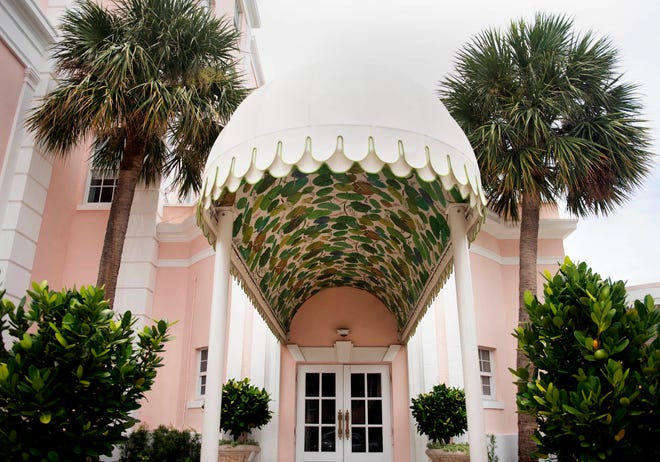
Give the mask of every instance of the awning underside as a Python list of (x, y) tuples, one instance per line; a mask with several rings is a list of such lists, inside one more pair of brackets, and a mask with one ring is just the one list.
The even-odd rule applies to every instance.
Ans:
[(279, 324), (274, 331), (287, 332), (294, 314), (306, 300), (322, 289), (339, 286), (349, 286), (365, 290), (379, 298), (396, 318), (401, 332), (424, 312), (428, 297), (448, 274), (449, 260), (447, 253), (449, 229), (443, 214), (447, 202), (464, 202), (457, 192), (445, 193), (439, 181), (425, 182), (414, 172), (405, 178), (397, 178), (388, 167), (377, 173), (366, 173), (357, 165), (346, 173), (333, 173), (326, 165), (313, 174), (304, 174), (294, 169), (287, 177), (277, 178), (267, 175), (255, 185), (242, 184), (232, 198), (224, 197), (221, 203), (233, 199), (236, 216), (233, 228), (234, 260), (233, 264), (249, 294), (258, 305), (260, 300), (269, 306), (257, 306), (261, 310), (268, 310), (267, 321)]

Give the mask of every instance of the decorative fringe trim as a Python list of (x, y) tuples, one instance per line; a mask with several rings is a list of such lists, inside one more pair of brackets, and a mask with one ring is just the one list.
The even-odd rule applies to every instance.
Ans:
[(451, 274), (453, 270), (453, 258), (449, 255), (449, 251), (450, 246), (447, 246), (436, 268), (436, 270), (431, 276), (413, 309), (408, 317), (408, 322), (399, 332), (399, 339), (402, 343), (406, 343), (415, 332), (420, 321), (424, 316), (430, 306), (434, 301), (438, 295)]
[[(287, 333), (284, 328), (277, 320), (268, 306), (265, 298), (259, 289), (254, 280), (250, 277), (249, 272), (246, 276), (232, 261), (230, 272), (232, 276), (236, 279), (250, 301), (267, 325), (275, 337), (282, 343), (287, 343)], [(238, 257), (243, 264), (242, 260), (237, 254), (237, 249), (232, 245), (232, 253)]]

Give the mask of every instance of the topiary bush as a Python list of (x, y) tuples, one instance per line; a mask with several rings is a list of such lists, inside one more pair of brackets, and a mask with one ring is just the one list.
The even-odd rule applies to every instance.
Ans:
[(221, 429), (229, 433), (234, 441), (246, 441), (248, 433), (255, 428), (260, 428), (271, 420), (273, 414), (269, 409), (270, 396), (266, 390), (250, 384), (249, 378), (241, 380), (230, 379), (223, 385), (221, 411)]
[(534, 416), (539, 426), (534, 438), (538, 445), (538, 456), (553, 454), (561, 461), (633, 460), (636, 455), (645, 460), (660, 460), (660, 414), (660, 394), (658, 389), (660, 373), (660, 339), (658, 335), (660, 312), (650, 296), (629, 306), (626, 300), (626, 290), (623, 281), (604, 280), (584, 263), (574, 264), (567, 258), (555, 276), (545, 272), (544, 303), (528, 293), (525, 297), (525, 304), (530, 317), (529, 325), (517, 328), (514, 334), (522, 350), (532, 362), (531, 374), (522, 368), (514, 372), (518, 380), (517, 402), (519, 411)]
[(0, 341), (0, 444), (7, 461), (63, 461), (70, 462), (95, 460), (101, 455), (110, 455), (114, 446), (126, 438), (122, 434), (136, 422), (129, 412), (139, 408), (141, 400), (154, 382), (157, 367), (161, 367), (164, 342), (169, 341), (168, 322), (161, 321), (134, 334), (133, 326), (136, 320), (128, 311), (118, 319), (104, 298), (104, 290), (92, 286), (54, 292), (44, 283), (32, 285), (29, 306), (24, 298), (17, 306), (3, 298), (4, 292), (0, 293), (0, 337), (6, 334), (9, 339), (9, 349)]
[(126, 442), (121, 445), (121, 451), (120, 462), (198, 462), (200, 458), (201, 442), (198, 434), (189, 430), (179, 430), (161, 425), (151, 432), (145, 426), (141, 426), (130, 434)]
[(467, 428), (467, 417), (464, 391), (458, 388), (448, 387), (444, 384), (435, 385), (429, 393), (423, 393), (412, 399), (411, 409), (419, 433), (428, 436), (431, 442), (429, 446), (438, 447), (433, 443), (449, 444), (452, 437), (462, 434)]

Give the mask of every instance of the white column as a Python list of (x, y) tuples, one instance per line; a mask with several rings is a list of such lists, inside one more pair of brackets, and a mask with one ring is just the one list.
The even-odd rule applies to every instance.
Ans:
[(225, 347), (225, 336), (227, 320), (229, 286), (230, 282), (230, 266), (233, 213), (231, 209), (222, 209), (219, 216), (216, 234), (216, 250), (214, 266), (209, 333), (206, 390), (203, 414), (201, 457), (200, 462), (217, 462), (220, 433), (220, 417), (222, 386), (222, 376), (224, 367)]
[(278, 437), (279, 421), (280, 348), (279, 340), (271, 332), (264, 320), (252, 307), (253, 313), (252, 322), (253, 326), (251, 366), (250, 377), (254, 384), (260, 387), (264, 387), (270, 394), (271, 400), (269, 406), (273, 413), (271, 421), (261, 429), (252, 431), (252, 439), (257, 440), (262, 448), (268, 448), (268, 452), (263, 452), (254, 462), (262, 461), (269, 462), (276, 458), (271, 454), (276, 454), (279, 443)]
[(470, 447), (470, 462), (487, 462), (485, 428), (478, 358), (478, 352), (472, 283), (468, 249), (466, 213), (468, 209), (463, 205), (455, 205), (448, 208), (448, 222), (450, 230), (450, 237), (453, 250), (453, 256), (459, 324), (466, 405), (468, 425), (468, 440)]
[(25, 128), (25, 119), (37, 100), (46, 94), (50, 79), (49, 48), (57, 35), (36, 2), (27, 2), (23, 0), (0, 0), (0, 41), (15, 57), (25, 70), (25, 76), (16, 107), (8, 108), (10, 112), (15, 110), (3, 163), (0, 161), (0, 280), (3, 289), (7, 290), (6, 296), (11, 300), (17, 302), (29, 287), (52, 169), (52, 160), (43, 155), (41, 147), (36, 144), (33, 134)]
[[(423, 335), (418, 324), (415, 334), (408, 340), (407, 346), (408, 366), (409, 400), (421, 393), (428, 392), (425, 386), (425, 379), (423, 371), (424, 358)], [(410, 456), (410, 461), (426, 461), (427, 459), (425, 452), (428, 441), (427, 437), (419, 434), (414, 423), (409, 429), (411, 441)], [(430, 306), (429, 311), (434, 308)], [(433, 348), (437, 347), (433, 344)]]
[(129, 309), (138, 316), (139, 321), (136, 327), (142, 329), (144, 325), (149, 323), (152, 316), (153, 303), (156, 280), (156, 268), (158, 257), (157, 227), (159, 202), (160, 183), (147, 186), (139, 184), (136, 190), (131, 209), (127, 232), (124, 242), (120, 268), (118, 276), (114, 304), (114, 311), (123, 312)]
[(52, 160), (42, 154), (40, 146), (36, 144), (33, 134), (24, 127), (25, 118), (36, 97), (45, 95), (48, 78), (48, 74), (38, 74), (34, 69), (26, 68), (25, 77), (12, 126), (10, 138), (5, 156), (4, 165), (0, 165), (0, 278), (10, 300), (19, 301), (29, 287), (37, 248), (37, 244), (49, 187), (52, 170)]
[(459, 330), (458, 310), (456, 298), (456, 279), (453, 273), (447, 281), (441, 294), (445, 309), (444, 313), (445, 327), (445, 334), (447, 353), (447, 362), (448, 382), (449, 386), (463, 388), (464, 390), (464, 379), (462, 369), (462, 363), (461, 344)]

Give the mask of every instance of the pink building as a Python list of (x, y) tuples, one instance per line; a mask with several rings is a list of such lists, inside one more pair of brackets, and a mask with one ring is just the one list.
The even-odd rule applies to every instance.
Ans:
[[(460, 318), (465, 312), (455, 293), (464, 287), (449, 278), (452, 257), (458, 269), (458, 244), (445, 238), (443, 252), (427, 273), (426, 241), (408, 248), (408, 261), (396, 260), (395, 249), (375, 249), (365, 261), (375, 266), (392, 261), (401, 274), (377, 275), (376, 282), (342, 268), (346, 278), (335, 278), (332, 258), (321, 260), (317, 248), (306, 247), (312, 255), (281, 258), (286, 262), (324, 261), (326, 273), (315, 272), (315, 283), (305, 278), (297, 265), (294, 272), (265, 258), (261, 273), (247, 266), (254, 258), (246, 226), (257, 236), (269, 224), (241, 217), (243, 227), (232, 238), (229, 258), (246, 291), (233, 279), (225, 323), (211, 319), (212, 296), (218, 285), (218, 262), (206, 234), (223, 246), (212, 222), (198, 226), (195, 201), (176, 203), (165, 179), (159, 188), (142, 188), (136, 194), (119, 277), (115, 308), (141, 313), (146, 318), (178, 320), (155, 386), (140, 411), (140, 419), (151, 427), (161, 424), (202, 430), (204, 426), (203, 404), (208, 410), (210, 390), (217, 390), (217, 377), (209, 377), (214, 354), (219, 353), (220, 377), (246, 377), (271, 392), (274, 419), (254, 436), (262, 446), (261, 461), (424, 461), (425, 439), (416, 434), (409, 410), (410, 398), (440, 382), (478, 390), (470, 394), (473, 422), (483, 422), (486, 433), (497, 435), (497, 451), (502, 462), (516, 460), (515, 388), (507, 368), (515, 366), (515, 341), (511, 334), (517, 322), (518, 229), (488, 211), (481, 226), (478, 184), (463, 183), (450, 167), (447, 174), (432, 172), (446, 193), (454, 186), (468, 203), (458, 202), (472, 212), (463, 232), (472, 238), (466, 270), (471, 279), (475, 329), (468, 329)], [(114, 182), (89, 170), (87, 146), (82, 146), (66, 161), (55, 160), (40, 150), (24, 127), (25, 116), (52, 84), (47, 48), (56, 37), (54, 26), (68, 0), (7, 0), (0, 2), (0, 174), (0, 277), (9, 297), (20, 299), (31, 280), (47, 280), (52, 288), (94, 283)], [(266, 86), (259, 63), (259, 53), (250, 31), (260, 25), (255, 0), (219, 0), (210, 6), (219, 14), (229, 14), (243, 33), (244, 65), (254, 87)], [(564, 256), (563, 240), (576, 225), (548, 210), (541, 220), (538, 268), (553, 271)], [(306, 406), (312, 401), (331, 406), (333, 417), (339, 410), (352, 409), (352, 441), (339, 439), (334, 432), (328, 436), (324, 419), (313, 425), (305, 421)], [(300, 145), (310, 154), (295, 161), (329, 161), (336, 150), (348, 153), (352, 137), (342, 132), (341, 142), (310, 137), (316, 150), (307, 149), (305, 134)], [(396, 168), (405, 168), (373, 149), (380, 166), (372, 172), (365, 159), (353, 159), (365, 171), (345, 181), (377, 180), (386, 165), (395, 176), (380, 179), (397, 181)], [(259, 114), (277, 109), (285, 113), (304, 106), (307, 102), (287, 100), (292, 82), (269, 85), (271, 99), (289, 101), (284, 108), (262, 101)], [(363, 228), (369, 240), (355, 240), (355, 253), (364, 254), (362, 243), (386, 241), (372, 222)], [(255, 114), (247, 107), (227, 135), (242, 140), (268, 132), (241, 133), (241, 121)], [(238, 221), (239, 212), (259, 208), (245, 192), (246, 209), (238, 199), (232, 216)], [(353, 211), (339, 214), (344, 219), (379, 220), (363, 216), (359, 205), (348, 205)], [(419, 275), (421, 288), (406, 299), (401, 288)], [(240, 178), (264, 179), (254, 159)], [(361, 421), (355, 414), (362, 406), (374, 411), (373, 421)], [(348, 261), (348, 251), (338, 239), (334, 257)], [(432, 161), (412, 166), (415, 154), (402, 158), (420, 174)], [(416, 97), (424, 91), (408, 89), (405, 79), (393, 83)], [(317, 69), (299, 75), (323, 84)], [(474, 349), (464, 358), (467, 339), (474, 333)], [(360, 90), (360, 78), (357, 74), (345, 88)], [(209, 327), (219, 347), (209, 353)], [(282, 172), (282, 190), (296, 173)], [(293, 224), (273, 240), (295, 235)], [(344, 189), (348, 201), (356, 202), (354, 187)], [(401, 120), (380, 111), (378, 117), (400, 124)], [(246, 192), (231, 186), (230, 172), (226, 182), (215, 186)], [(371, 140), (380, 150), (385, 132)], [(215, 198), (209, 189), (203, 215)], [(455, 231), (448, 218), (438, 225)], [(323, 194), (318, 188), (306, 193), (313, 198)], [(317, 238), (309, 235), (301, 239), (307, 244)], [(401, 286), (381, 283), (401, 280)], [(215, 168), (212, 152), (208, 168)], [(295, 88), (310, 84), (302, 79)], [(369, 90), (378, 95), (378, 84)], [(284, 122), (296, 121), (297, 113)], [(380, 214), (390, 213), (383, 205)], [(344, 116), (340, 107), (334, 115)]]

